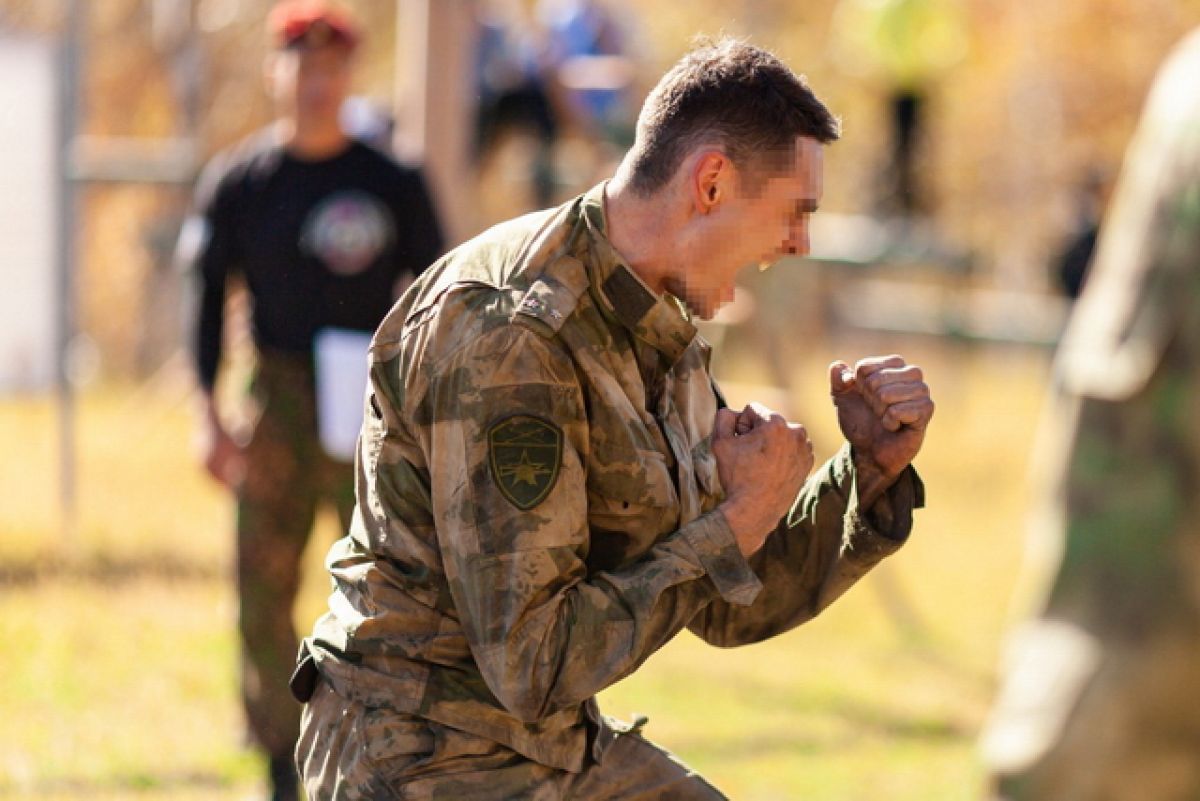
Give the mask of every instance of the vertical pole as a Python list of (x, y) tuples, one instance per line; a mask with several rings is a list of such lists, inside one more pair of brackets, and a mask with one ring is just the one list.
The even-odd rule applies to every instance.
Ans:
[(74, 278), (77, 249), (77, 230), (78, 212), (71, 153), (78, 126), (78, 87), (80, 52), (84, 22), (81, 18), (87, 6), (75, 0), (65, 0), (63, 26), (60, 36), (59, 77), (58, 157), (59, 185), (58, 222), (56, 348), (56, 390), (59, 430), (59, 478), (60, 526), (64, 546), (71, 548), (76, 544), (78, 523), (77, 506), (75, 401), (70, 372), (70, 352), (74, 331), (75, 299)]
[(475, 212), (469, 160), (471, 116), (476, 98), (470, 96), (472, 57), (475, 41), (473, 0), (397, 0), (397, 131), (398, 135), (397, 152), (420, 160), (424, 164), (450, 244), (457, 243), (473, 232)]
[(395, 75), (396, 137), (396, 152), (415, 161), (423, 161), (426, 156), (425, 130), (426, 126), (428, 87), (427, 68), (428, 64), (430, 0), (397, 0)]

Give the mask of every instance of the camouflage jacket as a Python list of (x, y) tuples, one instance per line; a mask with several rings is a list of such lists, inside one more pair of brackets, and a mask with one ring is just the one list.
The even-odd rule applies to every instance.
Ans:
[(911, 467), (867, 515), (857, 511), (851, 457), (845, 448), (809, 479), (788, 518), (749, 562), (741, 555), (718, 503), (723, 498), (710, 439), (719, 397), (708, 371), (709, 350), (674, 298), (654, 295), (623, 262), (606, 239), (601, 186), (568, 204), (500, 225), (449, 254), (427, 271), (384, 321), (373, 340), (370, 388), (358, 457), (358, 506), (349, 535), (335, 544), (327, 560), (335, 584), (329, 607), (308, 643), (322, 674), (343, 697), (420, 716), (497, 741), (542, 764), (577, 772), (582, 766), (596, 714), (593, 695), (630, 673), (685, 626), (717, 646), (731, 646), (767, 638), (807, 621), (906, 539), (923, 490)]

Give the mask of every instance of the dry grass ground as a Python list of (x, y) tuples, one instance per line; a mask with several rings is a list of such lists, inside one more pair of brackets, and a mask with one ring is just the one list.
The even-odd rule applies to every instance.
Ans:
[[(722, 652), (684, 635), (654, 656), (638, 674), (606, 692), (601, 703), (611, 715), (649, 714), (648, 736), (673, 750), (737, 799), (829, 801), (952, 801), (979, 798), (981, 775), (972, 744), (992, 690), (992, 671), (1022, 544), (1026, 461), (1045, 377), (1045, 354), (1025, 350), (980, 348), (937, 342), (857, 339), (822, 343), (795, 360), (797, 383), (783, 396), (810, 428), (822, 454), (836, 447), (822, 366), (831, 358), (900, 349), (926, 367), (940, 407), (919, 465), (930, 497), (911, 545), (821, 618), (773, 642)], [(230, 579), (230, 511), (224, 497), (199, 475), (191, 459), (189, 412), (180, 382), (168, 379), (148, 388), (111, 387), (87, 392), (80, 405), (79, 524), (73, 542), (59, 536), (53, 408), (48, 399), (0, 400), (0, 677), (0, 798), (241, 799), (259, 792), (260, 763), (244, 748), (235, 681), (234, 607)], [(319, 560), (334, 531), (327, 517), (307, 560), (309, 573), (297, 618), (306, 629), (325, 601)], [(732, 380), (754, 381), (756, 363), (733, 343), (716, 367)]]

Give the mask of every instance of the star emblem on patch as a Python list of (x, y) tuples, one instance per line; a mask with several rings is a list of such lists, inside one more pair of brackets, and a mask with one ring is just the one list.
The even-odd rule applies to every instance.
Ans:
[(561, 466), (563, 433), (557, 426), (541, 418), (528, 415), (514, 415), (494, 423), (487, 431), (491, 474), (501, 494), (512, 504), (523, 511), (531, 509), (544, 500), (556, 482)]

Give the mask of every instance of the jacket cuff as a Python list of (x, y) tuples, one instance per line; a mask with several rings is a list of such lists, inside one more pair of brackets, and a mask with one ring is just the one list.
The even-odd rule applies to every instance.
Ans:
[(685, 526), (681, 532), (681, 538), (690, 548), (723, 599), (733, 605), (746, 606), (752, 605), (762, 588), (761, 582), (739, 550), (731, 529), (723, 513), (718, 508), (698, 518)]
[(856, 474), (848, 447), (845, 451), (845, 462), (849, 475), (849, 499), (845, 521), (845, 540), (848, 552), (859, 558), (875, 561), (893, 552), (906, 542), (913, 526), (913, 510), (925, 506), (923, 482), (912, 465), (907, 466), (888, 489), (867, 510), (859, 507)]

